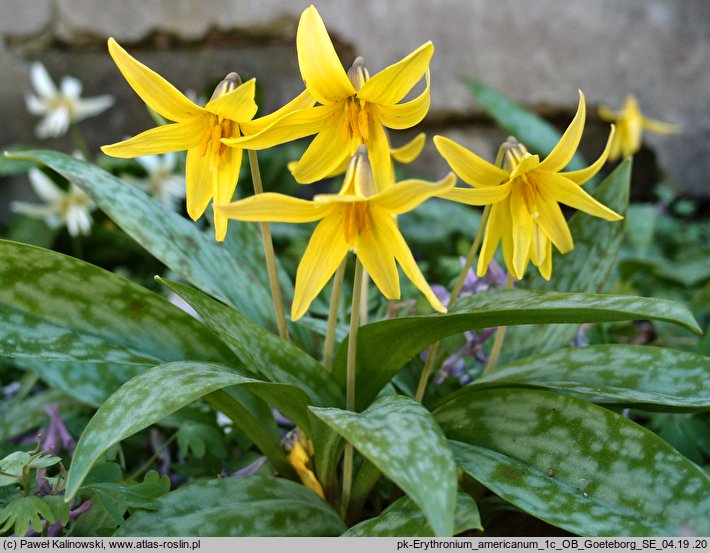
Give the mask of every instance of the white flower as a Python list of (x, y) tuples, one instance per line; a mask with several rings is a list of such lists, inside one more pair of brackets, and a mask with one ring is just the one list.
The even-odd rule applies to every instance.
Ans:
[(165, 154), (144, 156), (135, 158), (147, 173), (147, 178), (140, 179), (130, 176), (123, 177), (128, 181), (142, 189), (168, 207), (175, 208), (176, 203), (185, 198), (186, 186), (184, 173), (176, 174), (178, 158), (177, 153), (171, 152)]
[(34, 218), (43, 219), (50, 227), (55, 228), (65, 224), (70, 236), (89, 235), (92, 224), (92, 218), (90, 212), (94, 205), (88, 196), (80, 189), (72, 184), (66, 192), (40, 170), (32, 168), (28, 174), (31, 184), (36, 194), (45, 203), (37, 204), (22, 202), (11, 202), (11, 208), (14, 212), (23, 214)]
[(27, 108), (32, 115), (44, 116), (35, 129), (36, 135), (41, 139), (60, 136), (67, 132), (70, 124), (98, 114), (112, 106), (114, 102), (114, 97), (110, 95), (103, 95), (91, 98), (80, 98), (82, 90), (82, 84), (78, 79), (67, 76), (63, 77), (59, 91), (41, 62), (33, 62), (30, 69), (30, 75), (32, 83), (37, 95), (31, 94), (26, 94), (26, 102)]

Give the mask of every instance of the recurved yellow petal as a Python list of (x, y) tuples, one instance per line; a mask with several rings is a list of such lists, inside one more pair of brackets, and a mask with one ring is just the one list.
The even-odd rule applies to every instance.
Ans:
[[(227, 148), (225, 158), (221, 162), (215, 180), (216, 189), (214, 193), (214, 204), (226, 204), (231, 202), (238, 181), (242, 160), (243, 150), (239, 149)], [(214, 216), (215, 233), (217, 241), (223, 241), (226, 236), (228, 221), (228, 217), (222, 213), (215, 211)]]
[(413, 127), (421, 121), (427, 114), (430, 106), (430, 78), (428, 70), (426, 76), (426, 86), (424, 91), (419, 96), (412, 100), (401, 104), (375, 104), (378, 116), (383, 125), (389, 128), (396, 129), (405, 129)]
[(250, 121), (256, 113), (258, 108), (254, 99), (255, 95), (255, 79), (251, 79), (230, 92), (208, 102), (205, 107), (206, 110), (230, 120), (239, 122), (244, 121)]
[(615, 135), (615, 128), (613, 124), (604, 150), (598, 159), (592, 164), (585, 169), (569, 172), (559, 173), (564, 177), (579, 185), (582, 185), (596, 175), (606, 162), (611, 150)]
[(416, 263), (410, 250), (393, 219), (387, 214), (383, 212), (376, 212), (377, 224), (388, 243), (389, 250), (394, 254), (395, 258), (402, 268), (403, 272), (410, 280), (424, 295), (435, 310), (442, 313), (446, 313), (446, 309), (431, 289)]
[(491, 187), (471, 188), (455, 187), (438, 196), (445, 199), (475, 206), (483, 206), (497, 203), (508, 197), (510, 193), (510, 181), (499, 186)]
[(512, 189), (510, 197), (510, 204), (512, 219), (513, 259), (513, 264), (514, 274), (518, 279), (522, 279), (528, 262), (533, 230), (533, 220), (531, 215), (528, 211), (522, 195), (518, 190)]
[(369, 126), (369, 134), (368, 155), (374, 178), (376, 192), (384, 191), (391, 186), (394, 181), (393, 168), (390, 155), (390, 146), (389, 139), (386, 132), (382, 126), (375, 120)]
[(199, 117), (190, 122), (168, 124), (151, 129), (124, 141), (101, 147), (102, 152), (113, 157), (127, 158), (187, 150), (198, 141), (203, 128)]
[(480, 187), (491, 186), (496, 186), (508, 180), (509, 173), (489, 163), (467, 149), (453, 141), (443, 136), (435, 136), (433, 140), (437, 149), (457, 175), (464, 181), (472, 186)]
[(431, 42), (427, 42), (398, 62), (382, 70), (365, 82), (357, 93), (357, 98), (374, 104), (387, 105), (397, 104), (404, 97), (428, 71), (430, 61), (434, 52), (434, 47)]
[(530, 250), (530, 256), (533, 262), (536, 266), (540, 266), (544, 261), (547, 249), (547, 243), (551, 241), (537, 224), (533, 224), (533, 229)]
[(294, 295), (291, 314), (294, 321), (300, 319), (306, 312), (311, 303), (315, 299), (337, 268), (349, 250), (345, 237), (340, 215), (334, 212), (331, 216), (324, 218), (317, 226), (310, 240), (297, 270)]
[(326, 105), (356, 94), (355, 89), (351, 83), (336, 53), (321, 17), (315, 7), (311, 5), (301, 15), (297, 33), (297, 50), (299, 66), (306, 88), (315, 99), (322, 104)]
[(193, 103), (165, 79), (129, 55), (113, 38), (109, 38), (108, 43), (109, 52), (119, 69), (130, 85), (143, 100), (149, 106), (168, 120), (179, 122), (204, 113), (204, 109)]
[(244, 134), (251, 135), (261, 131), (270, 125), (274, 123), (286, 115), (299, 110), (313, 107), (316, 101), (306, 89), (288, 103), (277, 110), (268, 115), (249, 121), (239, 122)]
[(598, 116), (605, 121), (614, 123), (617, 119), (618, 115), (616, 112), (605, 106), (598, 106)]
[(552, 267), (552, 255), (551, 244), (548, 240), (546, 246), (547, 249), (544, 260), (538, 267), (541, 275), (545, 280), (549, 281), (551, 277)]
[[(228, 146), (254, 150), (260, 150), (318, 133), (329, 123), (334, 124), (335, 118), (342, 117), (342, 107), (336, 104), (328, 106), (319, 106), (295, 111), (279, 119), (256, 134), (230, 139), (222, 139), (222, 142)], [(248, 122), (239, 125), (243, 133), (247, 133), (251, 127)]]
[(188, 214), (195, 221), (201, 217), (213, 195), (214, 190), (213, 177), (213, 172), (207, 155), (202, 156), (199, 147), (195, 147), (188, 150), (186, 161), (186, 201)]
[(399, 277), (387, 230), (381, 227), (383, 220), (387, 218), (387, 214), (380, 210), (377, 206), (371, 205), (367, 215), (368, 219), (366, 232), (359, 234), (355, 244), (355, 251), (363, 266), (378, 288), (387, 299), (400, 299)]
[[(345, 124), (345, 113), (343, 110), (333, 123), (324, 126), (308, 147), (292, 171), (293, 176), (300, 184), (308, 184), (324, 178), (342, 165), (344, 159), (349, 159), (351, 152), (349, 144), (342, 142), (342, 129)], [(296, 112), (294, 116), (300, 113)]]
[(543, 230), (547, 236), (561, 253), (567, 253), (573, 249), (573, 239), (565, 218), (557, 202), (552, 200), (539, 198), (536, 206), (539, 212), (539, 216), (536, 221)]
[(411, 162), (419, 156), (425, 144), (426, 138), (426, 133), (419, 133), (413, 140), (398, 148), (391, 149), (390, 152), (391, 157), (397, 162), (406, 164)]
[(503, 233), (509, 229), (509, 224), (505, 226), (510, 216), (510, 211), (509, 200), (505, 200), (492, 206), (489, 214), (482, 246), (477, 266), (477, 274), (480, 278), (485, 275), (497, 248), (499, 242)]
[(579, 186), (565, 178), (559, 175), (552, 174), (547, 176), (545, 186), (545, 191), (546, 195), (561, 203), (603, 219), (611, 221), (621, 220), (623, 217), (600, 203), (587, 193)]
[(576, 115), (556, 146), (552, 151), (540, 164), (540, 169), (550, 171), (560, 171), (569, 163), (577, 149), (583, 132), (586, 115), (585, 99), (581, 89), (579, 92), (580, 98)]
[(448, 176), (436, 183), (431, 183), (421, 180), (414, 179), (401, 181), (373, 197), (371, 201), (389, 213), (398, 215), (410, 211), (430, 198), (437, 196), (441, 196), (452, 190), (456, 182), (456, 176), (450, 172)]
[(652, 132), (663, 134), (669, 134), (676, 133), (680, 131), (680, 127), (675, 125), (666, 123), (645, 117), (642, 117), (642, 127)]
[(228, 204), (218, 204), (214, 206), (215, 212), (232, 219), (247, 221), (264, 221), (298, 223), (315, 221), (324, 217), (331, 209), (330, 205), (317, 203), (276, 193), (263, 193)]

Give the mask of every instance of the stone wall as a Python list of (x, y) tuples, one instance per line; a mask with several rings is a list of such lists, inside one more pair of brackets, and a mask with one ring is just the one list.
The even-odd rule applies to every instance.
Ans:
[[(689, 196), (710, 198), (708, 147), (710, 136), (710, 5), (707, 0), (536, 0), (412, 0), (398, 2), (375, 0), (326, 0), (316, 4), (347, 66), (356, 54), (364, 56), (371, 73), (393, 63), (429, 39), (437, 48), (432, 64), (432, 109), (424, 127), (429, 132), (442, 132), (466, 143), (490, 159), (503, 135), (487, 121), (461, 81), (466, 75), (482, 80), (564, 126), (574, 112), (578, 88), (584, 91), (591, 106), (604, 103), (617, 108), (628, 92), (635, 93), (647, 115), (683, 126), (682, 135), (647, 135), (647, 142), (667, 180)], [(233, 70), (256, 77), (262, 85), (265, 110), (277, 107), (302, 89), (297, 67), (294, 37), (299, 14), (310, 2), (267, 0), (0, 0), (0, 145), (18, 143), (39, 144), (33, 133), (36, 120), (25, 111), (24, 95), (30, 88), (28, 69), (30, 61), (41, 59), (55, 79), (66, 73), (82, 79), (86, 96), (110, 92), (117, 97), (117, 105), (103, 116), (84, 122), (92, 148), (152, 126), (148, 116), (109, 58), (105, 39), (111, 35), (141, 60), (183, 89), (203, 90), (205, 84)], [(589, 137), (584, 144), (591, 157), (600, 150), (606, 128), (590, 108)], [(429, 143), (421, 168), (432, 176), (445, 170)], [(67, 148), (67, 141), (46, 141), (45, 146)]]

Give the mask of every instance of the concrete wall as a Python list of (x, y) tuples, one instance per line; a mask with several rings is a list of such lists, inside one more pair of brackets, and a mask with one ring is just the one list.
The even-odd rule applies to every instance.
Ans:
[[(647, 115), (683, 126), (682, 135), (647, 135), (647, 142), (667, 180), (689, 195), (710, 198), (708, 143), (710, 136), (710, 3), (706, 0), (538, 0), (532, 3), (519, 0), (326, 0), (316, 4), (346, 65), (357, 55), (364, 56), (371, 73), (403, 57), (428, 39), (437, 46), (432, 66), (432, 108), (425, 127), (428, 132), (443, 132), (463, 141), (490, 158), (503, 135), (487, 121), (461, 81), (462, 76), (477, 77), (564, 126), (574, 112), (579, 87), (592, 106), (602, 102), (616, 108), (629, 92), (635, 93)], [(23, 95), (29, 89), (28, 62), (42, 60), (55, 78), (68, 73), (84, 81), (86, 95), (113, 93), (119, 101), (107, 114), (84, 123), (92, 147), (152, 126), (139, 101), (124, 81), (105, 51), (106, 36), (113, 36), (133, 54), (183, 89), (203, 90), (206, 82), (233, 70), (256, 76), (263, 86), (263, 103), (270, 110), (302, 89), (297, 67), (294, 37), (299, 14), (310, 2), (266, 0), (0, 0), (0, 145), (20, 142), (38, 144), (32, 133), (36, 121), (25, 111)], [(600, 149), (606, 129), (590, 109), (589, 138), (584, 144), (592, 157)], [(429, 143), (423, 169), (431, 175), (445, 170)], [(46, 141), (46, 146), (67, 148), (67, 141)]]

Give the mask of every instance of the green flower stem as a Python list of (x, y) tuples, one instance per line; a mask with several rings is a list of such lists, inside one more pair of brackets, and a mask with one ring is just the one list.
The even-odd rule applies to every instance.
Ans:
[[(449, 301), (449, 306), (453, 305), (458, 298), (466, 278), (468, 272), (474, 261), (481, 243), (490, 211), (490, 206), (486, 206), (484, 210), (478, 230), (469, 252), (465, 263), (452, 291)], [(441, 342), (437, 341), (430, 347), (425, 364), (420, 377), (415, 395), (415, 399), (421, 402), (424, 396), (427, 384), (433, 368), (435, 359)]]
[[(360, 305), (364, 271), (360, 260), (356, 259), (351, 311), (350, 328), (347, 355), (346, 398), (346, 409), (355, 411), (355, 392), (356, 370), (357, 338), (359, 323)], [(350, 443), (346, 443), (344, 452), (343, 467), (343, 486), (341, 502), (341, 511), (344, 517), (347, 512), (351, 496), (353, 469), (353, 448)]]
[(362, 286), (362, 291), (360, 301), (360, 324), (367, 324), (369, 316), (368, 304), (369, 302), (369, 290), (370, 278), (367, 271), (363, 271)]
[[(283, 301), (277, 275), (275, 254), (269, 224), (265, 222), (259, 223), (262, 236), (269, 280), (280, 338), (289, 341), (289, 337), (283, 305)], [(256, 151), (248, 150), (248, 155), (255, 195), (263, 193), (263, 187), (261, 179)]]
[[(494, 342), (488, 362), (483, 372), (483, 376), (487, 375), (494, 371), (501, 352), (502, 347), (507, 329), (507, 326), (500, 326), (497, 331)], [(509, 271), (506, 282), (506, 289), (511, 289), (513, 280), (511, 273)]]
[(137, 480), (139, 476), (149, 469), (151, 466), (168, 447), (177, 439), (179, 431), (176, 431), (163, 443), (145, 463), (125, 479), (129, 482), (133, 480)]
[(338, 316), (346, 263), (346, 259), (343, 260), (336, 271), (333, 282), (333, 286), (331, 294), (328, 320), (324, 346), (323, 363), (328, 372), (332, 370), (333, 357)]
[(85, 161), (90, 162), (92, 158), (89, 150), (88, 145), (82, 132), (80, 128), (77, 123), (70, 123), (70, 132), (75, 146), (81, 153), (85, 160)]

